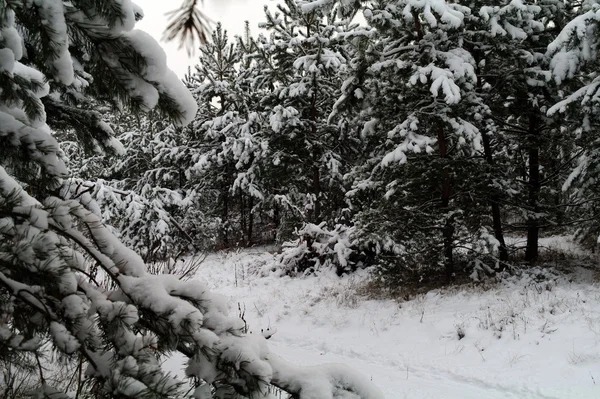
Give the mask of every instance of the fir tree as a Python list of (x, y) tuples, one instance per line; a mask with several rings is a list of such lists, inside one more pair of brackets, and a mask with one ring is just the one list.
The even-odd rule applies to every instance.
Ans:
[[(370, 42), (353, 63), (356, 67), (355, 77), (347, 82), (345, 97), (339, 102), (353, 101), (359, 109), (362, 127), (359, 133), (368, 150), (366, 160), (353, 171), (354, 189), (348, 193), (358, 214), (356, 237), (362, 247), (372, 252), (382, 254), (394, 274), (399, 266), (421, 275), (424, 265), (442, 265), (447, 277), (451, 278), (454, 272), (456, 246), (468, 246), (483, 237), (485, 242), (491, 236), (483, 226), (471, 231), (467, 222), (469, 214), (482, 205), (470, 195), (472, 181), (469, 171), (480, 166), (481, 133), (476, 123), (476, 103), (469, 98), (476, 88), (475, 59), (463, 46), (462, 37), (465, 21), (471, 14), (468, 8), (454, 4), (402, 1), (397, 4), (375, 3), (365, 10), (366, 20), (377, 30), (366, 31), (363, 40)], [(495, 242), (492, 238), (483, 253), (493, 250)]]
[[(342, 176), (354, 149), (344, 139), (344, 134), (340, 126), (327, 119), (338, 96), (346, 61), (344, 45), (345, 33), (355, 28), (347, 19), (342, 19), (335, 8), (327, 7), (305, 10), (300, 2), (287, 1), (284, 5), (280, 5), (275, 13), (266, 10), (267, 22), (263, 25), (270, 37), (257, 41), (254, 57), (256, 64), (258, 89), (267, 89), (261, 101), (268, 124), (262, 133), (268, 143), (272, 163), (264, 165), (263, 170), (269, 175), (271, 199), (265, 202), (278, 204), (287, 212), (302, 221), (317, 223), (323, 221), (332, 222), (341, 216), (339, 210), (344, 207)], [(262, 81), (268, 82), (269, 87), (261, 86)]]
[(233, 187), (241, 167), (240, 154), (244, 147), (244, 140), (239, 137), (241, 125), (246, 125), (250, 98), (248, 91), (241, 86), (239, 80), (243, 51), (233, 42), (229, 41), (226, 33), (218, 23), (212, 35), (212, 40), (200, 48), (199, 64), (195, 72), (188, 77), (188, 82), (204, 112), (200, 113), (193, 125), (193, 139), (198, 145), (196, 158), (193, 163), (190, 173), (193, 183), (211, 196), (213, 204), (212, 209), (206, 209), (213, 217), (220, 219), (221, 230), (219, 239), (226, 247), (236, 243), (246, 244), (252, 242), (252, 233), (246, 228), (242, 230), (246, 238), (236, 234), (242, 224), (252, 225), (252, 216), (240, 215), (245, 211), (250, 214), (252, 206), (248, 209), (242, 203), (250, 198)]
[(480, 13), (492, 36), (486, 40), (489, 48), (482, 69), (482, 79), (491, 89), (485, 97), (497, 127), (497, 133), (505, 142), (504, 150), (509, 156), (506, 168), (510, 173), (513, 180), (512, 189), (507, 190), (504, 201), (523, 223), (518, 229), (527, 232), (525, 261), (535, 263), (538, 257), (540, 232), (546, 227), (562, 223), (560, 207), (563, 199), (558, 195), (565, 170), (571, 161), (573, 147), (564, 138), (570, 128), (569, 124), (554, 117), (547, 117), (546, 112), (560, 98), (561, 93), (550, 78), (548, 71), (550, 59), (545, 53), (546, 47), (554, 37), (556, 28), (562, 26), (573, 10), (568, 3), (551, 1), (521, 6), (511, 3), (504, 5), (482, 6)]
[(599, 145), (597, 112), (598, 108), (598, 91), (600, 87), (600, 81), (597, 76), (599, 65), (599, 55), (597, 50), (599, 21), (597, 13), (600, 5), (595, 1), (581, 3), (569, 2), (565, 4), (565, 8), (572, 10), (571, 18), (565, 18), (557, 26), (560, 32), (548, 47), (548, 54), (551, 58), (550, 65), (553, 80), (560, 85), (566, 97), (548, 110), (548, 115), (559, 117), (567, 128), (566, 137), (575, 147), (568, 157), (576, 162), (568, 169), (570, 174), (564, 181), (562, 191), (569, 196), (567, 211), (570, 221), (576, 228), (576, 238), (588, 247), (595, 250), (599, 241), (600, 226), (598, 222), (598, 190), (597, 183), (599, 168)]

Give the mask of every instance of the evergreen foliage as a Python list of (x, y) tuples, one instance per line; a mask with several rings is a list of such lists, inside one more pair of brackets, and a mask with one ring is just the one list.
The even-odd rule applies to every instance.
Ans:
[[(581, 237), (589, 242), (594, 235), (593, 190), (564, 185), (571, 170), (576, 171), (568, 181), (580, 184), (577, 173), (593, 173), (583, 164), (590, 159), (581, 132), (592, 129), (590, 99), (594, 92), (594, 2), (579, 7), (579, 2), (473, 2), (467, 5), (446, 2), (401, 0), (381, 2), (290, 1), (266, 10), (260, 34), (254, 39), (247, 25), (245, 37), (231, 40), (218, 24), (210, 42), (201, 46), (198, 68), (185, 79), (201, 110), (193, 124), (182, 130), (169, 130), (174, 136), (160, 141), (186, 143), (168, 147), (170, 155), (161, 167), (170, 168), (168, 158), (177, 158), (179, 183), (176, 190), (188, 205), (180, 222), (194, 238), (200, 225), (209, 226), (203, 246), (226, 247), (293, 240), (300, 248), (286, 247), (293, 264), (309, 268), (319, 251), (315, 246), (298, 259), (301, 247), (319, 241), (305, 233), (310, 224), (334, 232), (339, 224), (349, 231), (350, 265), (375, 265), (389, 284), (408, 279), (423, 281), (443, 275), (448, 279), (467, 273), (476, 278), (502, 270), (523, 259), (531, 265), (538, 259), (539, 235), (579, 228)], [(508, 245), (505, 236), (528, 236), (523, 258), (521, 248)], [(586, 92), (584, 111), (575, 108)], [(582, 207), (591, 213), (580, 218)]]

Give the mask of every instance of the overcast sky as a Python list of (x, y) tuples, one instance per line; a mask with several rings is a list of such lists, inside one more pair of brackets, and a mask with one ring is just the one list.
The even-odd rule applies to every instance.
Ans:
[[(198, 57), (198, 50), (190, 59), (184, 49), (178, 50), (178, 42), (166, 43), (160, 40), (163, 32), (168, 23), (165, 13), (176, 8), (181, 4), (183, 0), (135, 0), (133, 1), (144, 9), (144, 19), (137, 24), (136, 28), (146, 31), (156, 39), (165, 50), (170, 68), (176, 72), (182, 78), (189, 67), (195, 65)], [(236, 34), (243, 34), (244, 26), (244, 21), (249, 20), (253, 35), (258, 32), (257, 24), (264, 19), (263, 7), (266, 3), (272, 6), (277, 3), (273, 0), (204, 0), (202, 7), (207, 15), (215, 22), (221, 22), (228, 32), (230, 37)]]

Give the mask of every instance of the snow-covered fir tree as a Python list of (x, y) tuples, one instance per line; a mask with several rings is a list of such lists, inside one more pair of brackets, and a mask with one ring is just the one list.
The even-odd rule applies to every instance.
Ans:
[(255, 126), (259, 119), (253, 108), (259, 100), (258, 95), (249, 93), (248, 84), (241, 76), (243, 67), (242, 62), (244, 51), (241, 44), (229, 39), (226, 31), (217, 25), (212, 35), (212, 41), (200, 48), (199, 64), (187, 80), (202, 110), (192, 125), (192, 141), (197, 144), (188, 173), (191, 183), (211, 199), (206, 212), (220, 222), (219, 242), (224, 246), (251, 244), (255, 237), (253, 231), (255, 214), (253, 202), (257, 195), (257, 189), (250, 183), (244, 186), (244, 191), (236, 182), (243, 169), (254, 146)]
[[(159, 120), (152, 113), (135, 117), (127, 112), (111, 120), (117, 138), (124, 148), (123, 154), (114, 154), (109, 157), (96, 153), (87, 154), (77, 141), (61, 140), (61, 145), (70, 161), (69, 165), (74, 174), (69, 184), (89, 191), (98, 205), (103, 222), (112, 227), (122, 241), (142, 256), (145, 261), (162, 260), (185, 253), (189, 247), (203, 247), (209, 240), (201, 234), (192, 238), (199, 230), (209, 234), (209, 223), (195, 211), (195, 193), (186, 190), (185, 166), (181, 159), (187, 159), (185, 154), (180, 154), (186, 137), (181, 133), (182, 129)], [(56, 137), (61, 138), (65, 133), (59, 132)]]
[[(571, 141), (565, 140), (572, 128), (567, 121), (547, 116), (546, 111), (561, 98), (561, 93), (548, 72), (550, 59), (546, 54), (546, 48), (556, 34), (555, 30), (564, 24), (573, 12), (573, 6), (567, 2), (548, 1), (534, 4), (522, 4), (510, 2), (499, 6), (482, 4), (479, 13), (483, 23), (488, 25), (487, 52), (482, 52), (481, 74), (484, 84), (489, 87), (486, 100), (497, 128), (497, 137), (504, 143), (494, 151), (501, 153), (505, 172), (501, 183), (504, 187), (503, 202), (518, 221), (512, 230), (525, 231), (527, 235), (525, 262), (534, 263), (537, 259), (540, 233), (546, 227), (563, 223), (563, 197), (560, 193), (560, 187), (571, 162), (574, 149)], [(513, 183), (506, 181), (508, 175)]]
[[(226, 247), (296, 239), (278, 259), (289, 274), (334, 266), (341, 275), (361, 266), (373, 266), (389, 287), (409, 277), (422, 283), (446, 276), (491, 274), (520, 260), (504, 235), (528, 234), (522, 253), (528, 264), (536, 263), (541, 234), (577, 228), (582, 240), (596, 246), (599, 236), (597, 183), (600, 167), (598, 124), (598, 28), (600, 5), (597, 1), (486, 1), (401, 0), (385, 1), (287, 0), (265, 13), (262, 35), (230, 39), (219, 24), (200, 49), (199, 64), (182, 83), (166, 66), (165, 54), (151, 37), (133, 28), (144, 12), (128, 0), (79, 1), (39, 0), (0, 0), (0, 353), (0, 361), (34, 373), (37, 397), (67, 397), (66, 387), (51, 380), (45, 371), (50, 352), (57, 353), (68, 371), (83, 375), (77, 390), (90, 397), (224, 397), (269, 398), (272, 385), (300, 398), (380, 398), (380, 393), (363, 378), (340, 366), (302, 370), (270, 353), (262, 337), (245, 335), (243, 322), (229, 315), (225, 301), (200, 282), (148, 274), (146, 261), (168, 258), (204, 246)], [(160, 358), (175, 351), (188, 357), (186, 373), (194, 382), (192, 391), (161, 369)]]
[[(340, 125), (330, 123), (327, 118), (339, 93), (344, 65), (344, 32), (353, 28), (349, 21), (339, 17), (334, 6), (304, 12), (300, 3), (288, 1), (273, 12), (266, 9), (266, 22), (262, 26), (265, 31), (256, 39), (240, 37), (235, 45), (229, 42), (218, 26), (213, 36), (213, 42), (203, 47), (198, 71), (190, 77), (199, 103), (207, 109), (194, 123), (195, 134), (200, 138), (206, 151), (199, 157), (194, 167), (203, 182), (211, 182), (214, 191), (218, 192), (217, 207), (228, 231), (243, 231), (245, 244), (252, 242), (255, 230), (274, 231), (276, 239), (287, 238), (306, 221), (335, 221), (344, 205), (342, 178), (345, 166), (342, 157), (353, 150)], [(227, 244), (228, 236), (224, 233), (223, 239)]]
[(565, 5), (574, 11), (570, 19), (564, 20), (556, 27), (561, 29), (549, 46), (547, 54), (551, 57), (550, 68), (553, 80), (563, 88), (564, 98), (548, 110), (550, 116), (558, 116), (569, 129), (565, 138), (576, 146), (571, 156), (576, 161), (562, 187), (563, 192), (570, 195), (567, 210), (568, 218), (576, 228), (576, 237), (589, 248), (595, 249), (600, 239), (600, 225), (598, 221), (598, 185), (600, 153), (598, 130), (598, 92), (600, 85), (597, 75), (600, 66), (598, 48), (598, 30), (600, 5), (597, 1), (581, 2), (569, 2)]
[[(328, 117), (341, 85), (341, 76), (346, 64), (344, 53), (344, 32), (352, 28), (349, 20), (341, 19), (334, 7), (319, 8), (306, 12), (299, 2), (288, 1), (279, 6), (276, 12), (266, 11), (267, 22), (263, 26), (269, 35), (259, 46), (256, 56), (256, 63), (274, 89), (261, 100), (267, 114), (270, 130), (264, 133), (268, 138), (273, 160), (281, 170), (275, 172), (279, 177), (275, 191), (284, 197), (278, 200), (292, 204), (301, 212), (301, 217), (305, 220), (318, 223), (323, 220), (333, 220), (343, 203), (340, 199), (343, 172), (342, 157), (344, 150), (343, 133), (338, 126), (329, 122)], [(301, 169), (302, 173), (290, 172)]]
[(362, 128), (357, 132), (364, 143), (364, 161), (358, 163), (351, 175), (354, 187), (348, 194), (357, 213), (355, 237), (364, 250), (377, 255), (381, 254), (392, 274), (398, 275), (396, 268), (400, 267), (411, 273), (422, 273), (420, 269), (428, 265), (441, 265), (448, 277), (454, 273), (455, 247), (484, 243), (472, 249), (493, 254), (495, 241), (484, 224), (473, 230), (468, 220), (483, 204), (471, 195), (473, 180), (471, 171), (480, 167), (482, 161), (478, 155), (482, 151), (481, 132), (477, 124), (477, 100), (473, 97), (477, 83), (474, 58), (463, 45), (464, 21), (470, 17), (470, 10), (462, 5), (424, 2), (399, 1), (374, 3), (364, 10), (366, 21), (376, 29), (366, 31), (355, 40), (365, 42), (353, 63), (355, 69), (354, 76), (346, 81), (344, 97), (339, 102), (340, 107), (352, 100), (355, 104), (348, 112), (359, 112)]
[[(490, 272), (505, 265), (509, 255), (504, 236), (506, 214), (512, 215), (511, 231), (527, 231), (529, 237), (525, 259), (535, 262), (540, 228), (543, 224), (560, 225), (564, 223), (563, 198), (557, 191), (574, 150), (572, 144), (563, 138), (573, 129), (544, 114), (561, 94), (549, 77), (549, 58), (543, 53), (555, 32), (578, 9), (569, 4), (551, 1), (533, 5), (516, 2), (493, 3), (477, 1), (466, 6), (441, 2), (417, 2), (409, 1), (370, 3), (362, 10), (368, 26), (347, 37), (355, 55), (349, 62), (352, 72), (342, 87), (343, 92), (331, 117), (342, 115), (353, 119), (354, 130), (363, 144), (363, 157), (356, 158), (354, 170), (345, 177), (355, 185), (347, 194), (356, 213), (352, 244), (354, 249), (396, 276), (417, 271), (420, 279), (430, 271), (418, 271), (426, 265), (445, 264), (446, 275), (451, 275), (454, 263), (461, 265), (466, 261), (477, 270)], [(527, 114), (539, 122), (530, 133)]]

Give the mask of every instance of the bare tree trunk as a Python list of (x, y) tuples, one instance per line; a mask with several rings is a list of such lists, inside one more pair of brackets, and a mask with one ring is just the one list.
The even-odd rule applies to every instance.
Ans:
[(320, 171), (318, 165), (314, 165), (313, 168), (313, 193), (315, 197), (314, 204), (313, 215), (313, 219), (314, 223), (319, 223), (319, 221), (321, 210), (320, 196), (321, 192), (320, 181)]
[[(504, 269), (505, 264), (508, 260), (508, 252), (503, 233), (501, 213), (499, 201), (499, 196), (495, 193), (490, 196), (490, 203), (492, 214), (492, 220), (495, 239), (500, 243), (499, 253), (500, 265), (500, 270)], [(481, 135), (484, 148), (484, 154), (486, 161), (489, 165), (493, 165), (494, 163), (493, 155), (489, 135), (485, 133)], [(477, 84), (478, 90), (482, 90), (483, 83), (480, 74), (480, 66), (479, 57), (476, 57), (477, 65)]]
[[(508, 261), (508, 252), (503, 234), (501, 215), (498, 194), (492, 194), (490, 198), (490, 203), (492, 212), (492, 216), (494, 235), (496, 239), (500, 243), (499, 254), (501, 265), (501, 269), (504, 269), (504, 264), (503, 263)], [(482, 137), (485, 159), (489, 165), (494, 165), (489, 135), (484, 133)]]
[(539, 163), (539, 129), (538, 125), (541, 121), (534, 115), (530, 115), (529, 119), (528, 138), (529, 177), (528, 186), (528, 201), (529, 211), (533, 213), (529, 215), (527, 222), (527, 244), (525, 256), (525, 261), (531, 264), (536, 263), (538, 256), (539, 229), (539, 221), (537, 214), (539, 211), (539, 198), (541, 186)]
[(248, 201), (248, 213), (247, 234), (247, 241), (246, 245), (251, 246), (253, 242), (253, 216), (254, 216), (252, 211), (253, 205), (253, 200), (252, 196), (249, 196)]
[(278, 237), (278, 233), (281, 225), (281, 219), (280, 212), (278, 204), (274, 203), (273, 218), (273, 242), (277, 242)]
[(417, 34), (417, 38), (420, 40), (423, 39), (423, 31), (422, 26), (420, 22), (419, 15), (417, 11), (413, 11), (412, 13), (413, 19), (415, 26), (415, 30)]
[(246, 211), (246, 206), (244, 193), (240, 190), (240, 227), (241, 233), (239, 239), (240, 245), (244, 245), (245, 238), (247, 235)]
[(222, 239), (224, 247), (229, 247), (228, 221), (229, 213), (229, 200), (228, 185), (226, 180), (224, 180), (221, 186), (222, 206), (221, 214), (222, 222)]
[(311, 132), (312, 138), (314, 141), (313, 148), (312, 187), (312, 192), (315, 197), (314, 201), (313, 216), (313, 222), (318, 224), (320, 220), (321, 206), (320, 195), (321, 197), (320, 172), (320, 152), (317, 143), (318, 139), (317, 134), (317, 116), (316, 101), (317, 97), (316, 92), (313, 95), (311, 105), (311, 123), (312, 121)]
[[(444, 264), (446, 276), (448, 280), (453, 279), (454, 274), (453, 251), (453, 244), (454, 224), (452, 218), (447, 218), (446, 223), (442, 230), (443, 235), (444, 255)], [(451, 179), (449, 167), (450, 166), (444, 165), (442, 172), (442, 184), (441, 207), (446, 213), (449, 209), (449, 202), (451, 191)], [(443, 126), (440, 124), (438, 128), (438, 141), (440, 153), (440, 158), (444, 159), (448, 158), (447, 147), (447, 142)]]

